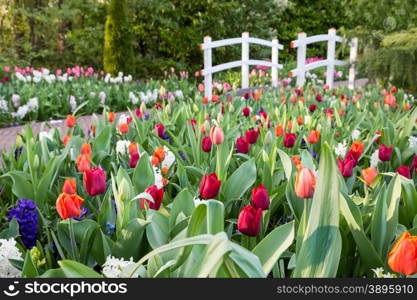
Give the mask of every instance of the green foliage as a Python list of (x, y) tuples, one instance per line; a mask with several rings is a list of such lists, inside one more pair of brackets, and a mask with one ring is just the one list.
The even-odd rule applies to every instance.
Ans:
[(130, 74), (130, 68), (133, 56), (133, 52), (132, 43), (128, 20), (126, 15), (127, 11), (126, 0), (112, 0), (108, 7), (108, 14), (105, 27), (105, 35), (104, 50), (103, 63), (105, 71), (114, 75), (121, 71), (127, 74)]

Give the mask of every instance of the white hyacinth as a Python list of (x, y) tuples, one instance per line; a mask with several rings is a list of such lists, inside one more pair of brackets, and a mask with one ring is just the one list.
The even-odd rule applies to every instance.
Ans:
[(76, 110), (77, 106), (77, 104), (75, 96), (71, 96), (73, 95), (69, 96), (69, 102), (71, 109), (72, 113), (73, 112)]
[(395, 274), (387, 273), (389, 272), (385, 273), (384, 274), (384, 270), (381, 266), (380, 268), (372, 269), (372, 271), (373, 271), (375, 275), (374, 277), (379, 278), (396, 278), (396, 276)]
[(376, 168), (380, 160), (379, 159), (379, 150), (377, 149), (371, 156), (370, 162), (370, 166), (374, 168)]
[(184, 95), (182, 91), (182, 90), (178, 90), (174, 92), (176, 98), (181, 99), (185, 98), (184, 97)]
[(2, 99), (0, 99), (0, 111), (3, 112), (8, 112), (8, 104), (6, 100)]
[(117, 153), (122, 155), (127, 153), (129, 146), (131, 143), (130, 141), (126, 140), (118, 140), (116, 144), (116, 151)]
[(154, 176), (155, 180), (155, 184), (159, 190), (160, 189), (164, 187), (162, 179), (164, 179), (163, 178), (161, 174), (161, 170), (157, 167), (153, 166)]
[(200, 205), (205, 203), (207, 201), (205, 200), (201, 200), (200, 198), (196, 197), (193, 198), (193, 199), (195, 207), (199, 206)]
[(106, 93), (103, 91), (101, 91), (98, 96), (99, 96), (100, 102), (100, 104), (105, 104), (106, 97)]
[(20, 105), (20, 101), (21, 97), (19, 95), (15, 94), (13, 94), (12, 97), (12, 102), (15, 107), (19, 107)]
[(343, 143), (338, 143), (337, 147), (335, 149), (335, 154), (338, 156), (344, 157), (346, 153), (347, 149), (347, 146), (346, 141), (341, 142)]
[(29, 110), (32, 111), (37, 111), (39, 106), (38, 102), (38, 98), (34, 97), (36, 98), (32, 98), (28, 101), (27, 105)]
[(45, 131), (41, 131), (40, 133), (39, 131), (39, 140), (42, 141), (45, 139), (53, 140), (53, 137), (52, 132)]
[(109, 255), (106, 259), (106, 261), (103, 265), (102, 272), (107, 278), (127, 278), (130, 272), (135, 265), (135, 262), (134, 262), (132, 257), (128, 260), (125, 261), (123, 258), (120, 259)]
[(132, 103), (132, 104), (136, 105), (139, 101), (139, 99), (134, 93), (130, 91), (129, 94), (129, 99)]
[(172, 151), (171, 151), (165, 146), (164, 145), (165, 158), (162, 163), (162, 167), (166, 167), (170, 168), (175, 161), (175, 156)]
[(23, 119), (29, 111), (29, 109), (28, 105), (24, 105), (19, 107), (17, 112), (16, 113), (12, 113), (12, 116), (16, 118), (16, 117), (20, 119)]
[(12, 265), (10, 264), (9, 259), (19, 260), (23, 260), (22, 255), (16, 246), (16, 241), (12, 238), (8, 240), (4, 239), (0, 239), (0, 278), (15, 278), (21, 276), (21, 272)]
[(413, 136), (410, 136), (408, 140), (409, 144), (409, 147), (412, 148), (416, 148), (417, 146), (417, 137)]
[(361, 132), (359, 130), (355, 129), (354, 131), (353, 129), (351, 136), (353, 141), (354, 140), (355, 140), (360, 136)]

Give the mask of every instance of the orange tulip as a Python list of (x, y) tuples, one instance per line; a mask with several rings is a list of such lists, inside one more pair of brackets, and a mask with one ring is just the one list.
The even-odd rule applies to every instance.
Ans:
[(113, 112), (108, 112), (108, 120), (110, 123), (114, 121), (115, 115), (115, 113)]
[(63, 138), (63, 142), (64, 146), (66, 146), (68, 142), (71, 138), (71, 136), (66, 136)]
[(154, 155), (151, 159), (151, 162), (153, 166), (158, 166), (160, 162), (159, 158), (155, 156)]
[(281, 125), (277, 125), (275, 128), (275, 132), (277, 137), (281, 136), (284, 132), (283, 126)]
[(163, 146), (161, 146), (157, 148), (154, 152), (154, 157), (157, 157), (159, 161), (160, 162), (164, 161), (165, 157), (165, 151)]
[(79, 196), (75, 194), (73, 194), (61, 193), (58, 198), (56, 202), (56, 208), (58, 213), (62, 219), (66, 219), (71, 218), (78, 217), (82, 214), (80, 209), (84, 199)]
[(364, 144), (363, 143), (359, 141), (354, 141), (356, 142), (353, 142), (350, 148), (350, 151), (354, 152), (356, 155), (357, 153), (358, 159), (362, 153), (364, 148)]
[(371, 167), (369, 168), (363, 169), (362, 174), (366, 183), (369, 185), (370, 185), (378, 174), (378, 172), (375, 168)]
[(63, 187), (62, 188), (62, 192), (68, 194), (75, 194), (77, 190), (76, 181), (72, 178), (67, 178), (64, 183)]
[(66, 126), (69, 127), (74, 127), (76, 123), (76, 117), (75, 117), (72, 115), (67, 115), (66, 122)]
[(299, 156), (292, 156), (291, 159), (294, 164), (297, 168), (299, 170), (302, 166), (302, 164), (300, 160)]
[(129, 154), (132, 155), (133, 153), (137, 153), (138, 151), (138, 146), (136, 142), (131, 142), (128, 148)]
[(77, 167), (79, 172), (84, 172), (89, 170), (90, 168), (91, 163), (90, 160), (90, 156), (85, 154), (80, 154), (77, 159)]
[(318, 130), (314, 130), (310, 132), (308, 137), (307, 139), (308, 143), (313, 144), (317, 144), (319, 140), (320, 135), (320, 131)]
[(316, 181), (314, 172), (310, 169), (305, 167), (301, 167), (298, 171), (296, 178), (295, 187), (295, 192), (298, 197), (303, 198), (312, 198), (314, 193), (315, 187), (315, 183)]
[(300, 115), (297, 119), (297, 123), (298, 125), (302, 125), (304, 121), (304, 118), (301, 116)]
[(412, 275), (417, 273), (417, 236), (411, 236), (406, 230), (400, 237), (394, 245), (391, 250), (388, 256), (388, 265), (394, 272), (401, 273), (408, 276)]
[(120, 123), (119, 130), (121, 133), (127, 133), (129, 130), (128, 124), (126, 123), (122, 123), (121, 125)]
[(387, 94), (384, 99), (384, 103), (385, 105), (394, 106), (396, 105), (396, 99), (394, 95), (392, 94)]
[(91, 144), (86, 143), (84, 144), (83, 144), (80, 150), (80, 154), (82, 154), (91, 155), (92, 151), (91, 146)]
[(169, 169), (169, 167), (168, 166), (164, 166), (163, 168), (162, 166), (162, 175), (164, 175), (164, 176), (168, 173)]

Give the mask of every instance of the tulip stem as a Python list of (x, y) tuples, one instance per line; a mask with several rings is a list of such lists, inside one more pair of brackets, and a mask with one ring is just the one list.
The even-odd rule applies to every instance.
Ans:
[(73, 222), (72, 218), (69, 218), (69, 230), (71, 245), (72, 252), (72, 256), (74, 260), (79, 261), (78, 253), (77, 248), (74, 231), (73, 226)]
[(303, 222), (303, 232), (304, 236), (306, 234), (308, 218), (308, 198), (304, 198), (303, 201), (304, 199), (304, 205)]

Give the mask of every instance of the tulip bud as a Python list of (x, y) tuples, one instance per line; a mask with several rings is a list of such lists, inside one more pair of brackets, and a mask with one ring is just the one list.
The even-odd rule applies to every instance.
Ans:
[(246, 235), (249, 236), (256, 236), (259, 234), (262, 215), (262, 209), (260, 208), (257, 209), (250, 205), (248, 205), (243, 208), (239, 214), (238, 221), (238, 229), (241, 233)]
[(233, 104), (231, 103), (229, 103), (229, 112), (233, 113), (235, 110), (235, 108)]
[(205, 136), (205, 138), (204, 136), (201, 142), (202, 150), (205, 152), (210, 152), (212, 147), (212, 143), (210, 138), (209, 136)]
[(167, 104), (164, 109), (164, 112), (168, 115), (172, 114), (171, 113), (171, 105), (169, 104)]
[(146, 106), (144, 102), (142, 102), (140, 106), (140, 110), (141, 114), (145, 114), (146, 112)]
[(36, 170), (39, 166), (39, 162), (40, 164), (39, 160), (39, 156), (37, 154), (34, 156), (33, 165)]
[(219, 126), (215, 126), (211, 128), (210, 132), (210, 136), (211, 140), (214, 145), (219, 145), (223, 143), (224, 141), (224, 134), (222, 128), (218, 127)]
[(199, 109), (197, 105), (195, 104), (193, 104), (192, 109), (193, 107), (193, 111), (196, 113), (199, 112)]
[(264, 141), (264, 145), (268, 145), (272, 144), (273, 140), (273, 137), (271, 131), (268, 130), (266, 134), (265, 135)]
[(67, 178), (64, 183), (63, 187), (62, 188), (62, 192), (68, 194), (76, 194), (77, 190), (77, 188), (76, 181), (72, 178)]
[(217, 116), (217, 121), (219, 124), (222, 123), (223, 119), (223, 114), (219, 112)]
[(205, 199), (209, 199), (213, 198), (217, 196), (219, 192), (221, 184), (221, 182), (217, 177), (216, 173), (211, 173), (213, 174), (207, 174), (203, 175), (200, 185), (200, 193), (201, 197)]
[(270, 199), (267, 190), (262, 184), (252, 190), (252, 204), (255, 208), (259, 208), (263, 210), (268, 210), (268, 209), (270, 205)]
[(303, 198), (312, 198), (314, 193), (315, 187), (315, 181), (316, 181), (314, 172), (310, 169), (305, 167), (301, 167), (298, 172), (296, 177), (295, 188), (295, 192), (298, 197)]
[(21, 136), (19, 135), (17, 135), (16, 138), (16, 148), (21, 148), (23, 144), (23, 140)]
[(391, 158), (391, 154), (394, 146), (388, 147), (384, 144), (383, 144), (379, 147), (378, 152), (378, 156), (381, 161), (385, 162), (390, 160)]

